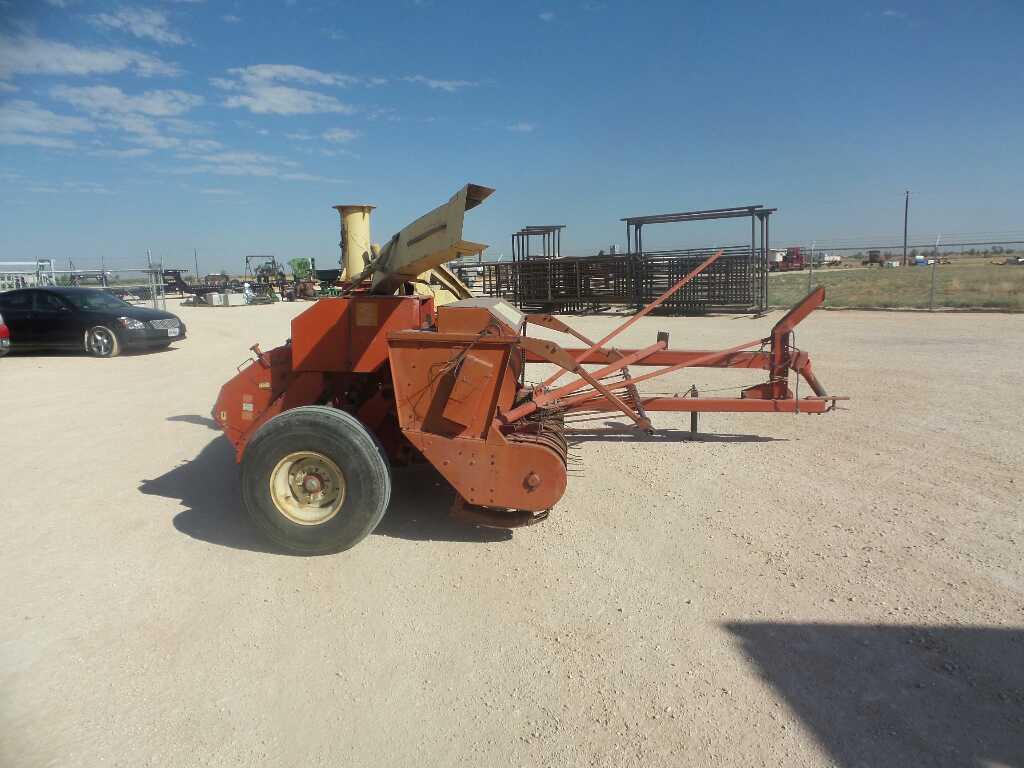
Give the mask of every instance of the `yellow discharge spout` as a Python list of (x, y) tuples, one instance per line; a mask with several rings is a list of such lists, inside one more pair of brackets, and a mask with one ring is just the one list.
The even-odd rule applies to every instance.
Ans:
[(341, 223), (341, 254), (340, 265), (342, 269), (342, 280), (349, 280), (364, 270), (365, 264), (373, 257), (370, 228), (370, 215), (375, 205), (352, 205), (337, 205), (333, 207), (339, 212)]

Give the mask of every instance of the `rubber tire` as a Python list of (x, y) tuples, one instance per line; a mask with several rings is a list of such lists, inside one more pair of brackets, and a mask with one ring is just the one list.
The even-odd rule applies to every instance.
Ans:
[[(385, 453), (378, 440), (356, 418), (341, 410), (325, 406), (303, 406), (286, 411), (271, 419), (258, 430), (245, 449), (242, 462), (242, 495), (248, 513), (255, 524), (271, 541), (286, 550), (305, 555), (329, 554), (349, 549), (367, 536), (377, 527), (389, 504), (391, 489), (390, 467)], [(305, 450), (317, 451), (333, 460), (345, 475), (346, 491), (342, 506), (335, 516), (322, 524), (310, 526), (293, 523), (278, 510), (270, 495), (270, 475), (281, 459), (290, 453)]]
[[(91, 328), (86, 332), (85, 347), (87, 353), (95, 357), (117, 357), (121, 352), (121, 345), (116, 333), (113, 329), (107, 326), (98, 325)], [(105, 355), (98, 354), (92, 350), (89, 343), (89, 338), (95, 329), (102, 329), (109, 333), (112, 339), (112, 349), (110, 353)]]

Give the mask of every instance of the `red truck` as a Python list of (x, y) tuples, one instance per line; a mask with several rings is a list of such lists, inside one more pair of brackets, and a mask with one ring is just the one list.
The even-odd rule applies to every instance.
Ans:
[(6, 355), (10, 349), (10, 334), (8, 326), (5, 323), (2, 314), (0, 314), (0, 358)]
[(804, 269), (805, 264), (803, 255), (799, 246), (794, 247), (789, 247), (784, 250), (775, 250), (771, 252), (768, 265), (769, 271), (773, 272), (798, 271)]

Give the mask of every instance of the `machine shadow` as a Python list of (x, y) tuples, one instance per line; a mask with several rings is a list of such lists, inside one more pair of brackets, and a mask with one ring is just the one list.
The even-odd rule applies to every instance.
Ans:
[(457, 542), (476, 542), (481, 543), (507, 541), (513, 537), (512, 530), (489, 528), (459, 521), (450, 517), (449, 512), (455, 493), (440, 474), (429, 463), (394, 469), (392, 475), (392, 493), (389, 508), (373, 534), (412, 540), (435, 540)]
[[(186, 509), (174, 516), (173, 525), (177, 530), (193, 538), (231, 548), (274, 554), (291, 554), (274, 546), (261, 535), (249, 520), (242, 504), (238, 470), (232, 445), (222, 434), (205, 446), (198, 456), (151, 480), (144, 480), (139, 487), (140, 493), (178, 500)], [(437, 540), (457, 542), (492, 542), (509, 540), (513, 536), (509, 530), (485, 528), (455, 521), (447, 515), (452, 499), (452, 491), (439, 475), (428, 465), (393, 470), (391, 504), (374, 534), (413, 540)], [(198, 425), (207, 426), (201, 417), (196, 417)], [(177, 417), (180, 422), (191, 418)]]
[(776, 438), (764, 436), (744, 434), (723, 434), (700, 432), (693, 439), (689, 430), (669, 429), (657, 429), (650, 435), (630, 426), (608, 421), (604, 427), (590, 426), (581, 428), (566, 426), (565, 436), (570, 445), (596, 441), (605, 442), (640, 442), (663, 443), (690, 442), (749, 443), (760, 442), (785, 442), (786, 438)]
[(764, 678), (780, 693), (840, 766), (1024, 766), (1024, 630), (988, 627), (797, 624), (735, 622), (724, 627), (742, 642), (742, 648)]
[(190, 423), (201, 426), (205, 426), (213, 430), (220, 431), (220, 426), (212, 418), (194, 414), (185, 414), (181, 415), (168, 417), (166, 421)]

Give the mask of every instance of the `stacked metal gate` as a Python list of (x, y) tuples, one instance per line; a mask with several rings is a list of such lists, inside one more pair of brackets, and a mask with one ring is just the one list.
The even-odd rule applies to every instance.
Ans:
[[(482, 263), (482, 294), (503, 297), (527, 312), (582, 313), (602, 310), (614, 306), (642, 306), (652, 301), (711, 254), (714, 249), (704, 248), (609, 256), (577, 257), (504, 263)], [(725, 253), (713, 266), (671, 297), (662, 305), (661, 312), (681, 314), (714, 311), (745, 311), (764, 308), (763, 283), (764, 261), (745, 246), (725, 248)]]
[[(483, 295), (503, 297), (529, 312), (576, 313), (598, 311), (614, 306), (642, 306), (652, 302), (718, 248), (644, 250), (642, 233), (644, 225), (704, 220), (749, 217), (751, 224), (751, 244), (726, 247), (720, 260), (663, 303), (659, 311), (680, 314), (714, 311), (754, 311), (767, 308), (768, 217), (775, 211), (761, 205), (626, 218), (630, 253), (560, 258), (561, 225), (528, 226), (513, 235), (513, 263), (479, 263), (483, 270), (481, 286)], [(530, 238), (540, 238), (540, 249), (531, 253)], [(756, 236), (760, 224), (760, 243)]]

